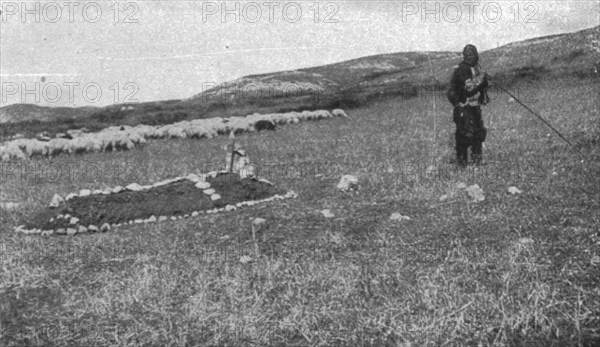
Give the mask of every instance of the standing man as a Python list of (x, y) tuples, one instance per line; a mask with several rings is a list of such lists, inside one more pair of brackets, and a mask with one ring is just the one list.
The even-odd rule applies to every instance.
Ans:
[(488, 86), (487, 74), (480, 69), (478, 52), (474, 45), (468, 44), (463, 50), (463, 61), (455, 69), (450, 84), (450, 88), (447, 95), (449, 100), (454, 105), (453, 120), (456, 125), (456, 131), (455, 135), (456, 145), (456, 159), (459, 166), (466, 166), (468, 162), (468, 149), (471, 148), (471, 159), (474, 164), (479, 165), (482, 160), (482, 144), (485, 140), (487, 132), (483, 124), (481, 113), (481, 105), (485, 105), (489, 100), (486, 90)]

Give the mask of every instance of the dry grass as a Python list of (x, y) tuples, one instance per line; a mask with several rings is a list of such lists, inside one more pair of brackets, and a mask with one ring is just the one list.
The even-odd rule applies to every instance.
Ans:
[[(387, 101), (354, 111), (351, 121), (339, 119), (288, 126), (274, 133), (246, 134), (238, 139), (261, 164), (268, 178), (283, 188), (296, 190), (299, 198), (264, 207), (149, 226), (134, 225), (106, 234), (45, 238), (16, 235), (9, 231), (31, 212), (46, 204), (53, 194), (132, 182), (147, 183), (195, 171), (206, 171), (207, 165), (221, 162), (224, 139), (209, 141), (152, 141), (141, 151), (58, 158), (52, 163), (60, 167), (81, 167), (82, 161), (104, 168), (96, 181), (87, 179), (90, 174), (37, 183), (3, 171), (2, 196), (23, 204), (15, 211), (2, 211), (0, 242), (0, 299), (1, 345), (24, 345), (313, 346), (597, 346), (600, 342), (600, 265), (594, 261), (600, 254), (600, 206), (598, 132), (598, 82), (572, 86), (566, 81), (538, 89), (540, 103), (532, 105), (578, 143), (591, 160), (584, 162), (538, 121), (501, 97), (483, 111), (491, 130), (484, 152), (490, 164), (478, 170), (457, 171), (448, 161), (452, 157), (450, 109), (438, 101), (436, 118), (437, 140), (434, 144), (432, 100)], [(360, 191), (347, 194), (336, 191), (335, 182), (346, 172), (360, 176)], [(485, 191), (486, 201), (473, 204), (456, 185), (460, 182), (480, 185)], [(251, 219), (265, 217), (269, 225), (259, 232), (257, 257), (251, 235)], [(394, 211), (412, 218), (398, 223), (388, 220)], [(525, 191), (517, 196), (505, 193), (511, 184)], [(325, 220), (318, 211), (328, 207), (336, 216)], [(115, 175), (116, 166), (136, 168)], [(239, 262), (244, 254), (254, 259), (248, 263)]]

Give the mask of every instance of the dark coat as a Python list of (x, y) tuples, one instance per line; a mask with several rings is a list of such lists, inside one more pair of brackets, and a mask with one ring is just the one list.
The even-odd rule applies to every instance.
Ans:
[(486, 90), (488, 86), (487, 78), (484, 78), (482, 83), (472, 90), (470, 92), (466, 87), (466, 81), (473, 78), (471, 66), (463, 62), (454, 70), (450, 84), (450, 88), (448, 92), (448, 99), (454, 106), (458, 106), (459, 103), (465, 103), (468, 97), (472, 97), (478, 93), (481, 93), (479, 97), (479, 104), (485, 104), (487, 100)]

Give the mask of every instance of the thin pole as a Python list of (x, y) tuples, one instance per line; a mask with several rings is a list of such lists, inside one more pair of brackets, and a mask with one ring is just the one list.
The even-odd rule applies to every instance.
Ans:
[[(436, 101), (437, 95), (435, 90), (436, 86), (434, 86), (434, 95), (433, 100), (434, 98), (433, 107), (433, 134), (434, 132), (432, 147), (432, 151), (433, 157), (436, 157), (435, 152), (434, 154), (436, 146), (435, 145), (437, 141), (437, 126), (436, 105)], [(429, 54), (427, 51), (427, 56), (430, 68), (431, 74), (433, 79), (433, 83), (437, 84), (437, 81), (434, 74)]]
[(562, 139), (578, 152), (586, 161), (587, 157), (576, 147), (564, 136), (547, 121), (541, 116), (534, 111), (525, 104), (522, 102), (515, 96), (497, 83), (494, 83), (494, 86), (498, 87), (498, 88), (506, 93), (510, 96), (517, 102), (533, 114), (539, 119), (556, 133)]

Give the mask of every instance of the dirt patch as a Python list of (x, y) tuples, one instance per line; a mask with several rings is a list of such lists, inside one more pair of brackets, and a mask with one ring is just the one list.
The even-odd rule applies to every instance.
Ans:
[(223, 208), (227, 206), (230, 208), (244, 202), (261, 200), (285, 194), (284, 190), (279, 189), (268, 183), (254, 178), (247, 178), (241, 179), (236, 173), (221, 173), (214, 177), (205, 179), (221, 198), (213, 201), (210, 195), (206, 194), (203, 189), (196, 188), (196, 182), (185, 179), (139, 191), (126, 190), (109, 194), (98, 194), (74, 197), (55, 208), (49, 207), (31, 217), (24, 224), (23, 230), (51, 230), (65, 232), (69, 228), (82, 231), (82, 226), (86, 228), (91, 225), (100, 227), (106, 223), (112, 226), (129, 223), (157, 222), (161, 216), (171, 219)]

